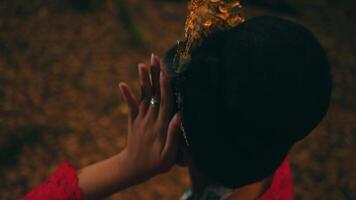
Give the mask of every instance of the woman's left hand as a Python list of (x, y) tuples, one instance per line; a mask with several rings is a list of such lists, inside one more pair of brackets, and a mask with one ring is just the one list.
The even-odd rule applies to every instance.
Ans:
[(177, 113), (172, 117), (172, 108), (174, 101), (169, 78), (166, 72), (162, 67), (160, 59), (152, 54), (150, 68), (144, 64), (139, 64), (138, 68), (139, 72), (139, 77), (141, 88), (141, 100), (139, 103), (127, 84), (123, 83), (119, 84), (120, 90), (129, 107), (128, 118), (128, 140), (126, 148), (123, 152), (127, 166), (133, 174), (137, 175), (136, 180), (145, 180), (157, 174), (168, 171), (175, 163), (177, 157), (178, 143), (180, 132), (180, 118)]
[[(128, 187), (146, 180), (155, 175), (167, 171), (175, 164), (178, 146), (178, 140), (180, 132), (180, 119), (177, 113), (171, 120), (171, 116), (173, 101), (173, 96), (168, 77), (164, 70), (161, 70), (161, 62), (159, 58), (152, 55), (150, 68), (143, 64), (139, 64), (139, 77), (142, 90), (141, 99), (139, 104), (129, 87), (124, 83), (120, 83), (119, 87), (122, 94), (129, 107), (128, 118), (128, 140), (126, 148), (118, 154), (112, 157), (85, 167), (77, 171), (78, 185), (82, 194), (87, 200), (103, 198)], [(73, 177), (67, 178), (63, 175), (61, 179), (68, 191), (77, 191), (75, 180), (68, 183), (65, 181), (72, 180)], [(52, 193), (45, 193), (52, 199), (58, 197), (59, 190), (53, 190)], [(74, 199), (73, 195), (82, 196), (77, 194), (70, 194)], [(47, 189), (48, 183), (44, 183)], [(42, 194), (41, 191), (37, 194)]]
[[(131, 91), (128, 85), (124, 83), (119, 84), (120, 91), (128, 105), (129, 110), (128, 115), (128, 140), (126, 148), (118, 154), (112, 157), (85, 167), (78, 171), (78, 184), (82, 192), (86, 199), (100, 199), (131, 186), (142, 182), (160, 173), (168, 171), (175, 163), (177, 157), (178, 141), (180, 133), (180, 117), (176, 113), (173, 118), (171, 116), (172, 112), (173, 96), (168, 77), (161, 65), (160, 59), (152, 55), (150, 68), (143, 64), (139, 64), (139, 77), (142, 90), (141, 99), (139, 103), (135, 96)], [(152, 104), (150, 103), (152, 98), (154, 98)]]

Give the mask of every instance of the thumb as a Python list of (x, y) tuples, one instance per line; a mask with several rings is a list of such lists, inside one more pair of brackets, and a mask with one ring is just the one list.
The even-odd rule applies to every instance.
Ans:
[(176, 113), (171, 120), (168, 127), (167, 136), (165, 144), (161, 154), (165, 159), (169, 159), (169, 157), (174, 157), (173, 160), (175, 160), (175, 153), (177, 152), (178, 146), (178, 141), (181, 130), (180, 129), (181, 118), (179, 114), (177, 113)]

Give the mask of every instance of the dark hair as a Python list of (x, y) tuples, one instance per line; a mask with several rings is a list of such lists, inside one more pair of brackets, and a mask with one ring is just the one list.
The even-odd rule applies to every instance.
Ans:
[[(273, 174), (284, 159), (292, 145), (309, 134), (322, 119), (328, 110), (331, 93), (331, 82), (330, 68), (325, 52), (313, 34), (304, 27), (293, 22), (273, 17), (264, 16), (252, 19), (228, 31), (217, 33), (208, 37), (199, 48), (193, 52), (186, 71), (178, 76), (182, 79), (180, 92), (183, 98), (183, 109), (182, 118), (189, 143), (189, 150), (198, 168), (210, 178), (228, 187), (234, 188), (260, 180)], [(175, 52), (175, 46), (167, 53), (166, 62), (171, 63)]]

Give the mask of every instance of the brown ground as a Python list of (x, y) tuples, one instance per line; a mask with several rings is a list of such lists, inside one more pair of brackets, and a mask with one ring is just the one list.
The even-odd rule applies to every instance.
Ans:
[[(126, 140), (126, 108), (119, 94), (117, 85), (119, 81), (127, 81), (137, 89), (136, 74), (136, 64), (141, 60), (147, 61), (151, 51), (160, 55), (182, 35), (185, 15), (185, 3), (174, 2), (129, 0), (127, 5), (114, 0), (107, 0), (102, 3), (98, 0), (91, 0), (93, 7), (77, 6), (83, 0), (66, 1), (14, 0), (0, 3), (0, 177), (0, 199), (16, 199), (23, 195), (50, 174), (60, 162), (67, 160), (77, 166), (84, 166), (117, 153), (124, 147)], [(265, 14), (271, 14), (291, 19), (304, 24), (316, 34), (327, 50), (332, 64), (335, 82), (332, 106), (328, 115), (321, 125), (306, 139), (295, 146), (291, 152), (292, 167), (294, 176), (296, 199), (324, 199), (336, 200), (356, 199), (356, 57), (356, 27), (351, 19), (356, 19), (352, 1), (345, 0), (341, 1), (319, 0), (315, 1), (295, 0), (290, 2), (293, 10), (286, 12), (256, 5), (247, 5), (245, 11), (247, 18)], [(176, 167), (170, 173), (154, 178), (148, 182), (115, 195), (109, 199), (177, 199), (190, 182), (184, 169)]]

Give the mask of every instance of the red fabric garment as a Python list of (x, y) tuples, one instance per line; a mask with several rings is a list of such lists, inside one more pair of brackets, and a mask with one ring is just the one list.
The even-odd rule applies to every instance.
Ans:
[(59, 166), (55, 172), (49, 177), (48, 177), (46, 181), (39, 185), (23, 197), (22, 200), (84, 200), (84, 199), (78, 186), (78, 180), (75, 168), (66, 162)]
[[(76, 173), (76, 169), (69, 164), (70, 163), (65, 162), (57, 168), (57, 170), (43, 183), (35, 188), (25, 196), (21, 200), (44, 200), (48, 199), (53, 200), (84, 200), (84, 199), (78, 186), (78, 179)], [(258, 200), (293, 200), (292, 179), (289, 160), (286, 158), (276, 171), (272, 179), (272, 183), (270, 187)]]
[(271, 186), (270, 187), (259, 199), (260, 200), (293, 200), (292, 178), (289, 159), (287, 158), (286, 158), (276, 171), (273, 177)]

